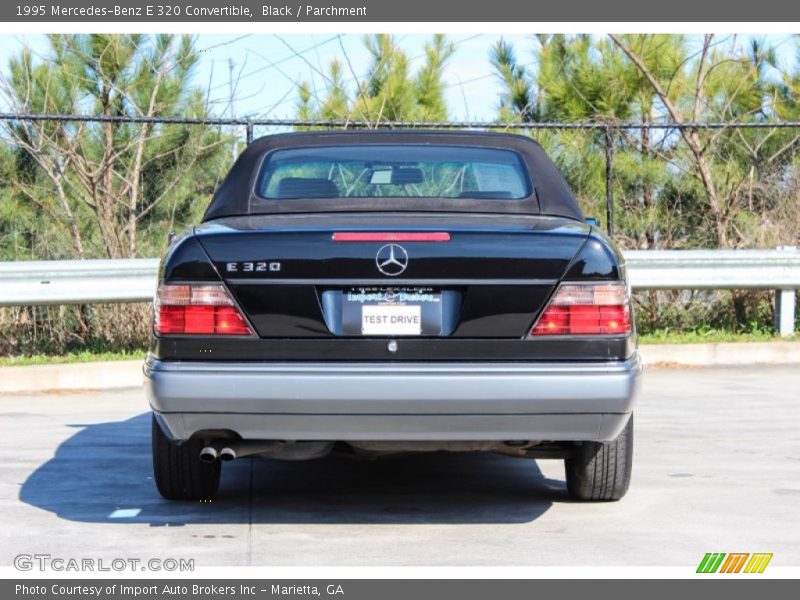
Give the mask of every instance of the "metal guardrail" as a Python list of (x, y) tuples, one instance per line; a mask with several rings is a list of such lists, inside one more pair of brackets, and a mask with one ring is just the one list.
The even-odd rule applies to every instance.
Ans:
[(0, 306), (110, 303), (152, 301), (156, 287), (159, 259), (122, 259), (118, 260), (84, 260), (0, 262)]
[(639, 289), (800, 289), (800, 252), (791, 246), (772, 250), (682, 250), (624, 251), (632, 287)]
[[(726, 289), (776, 289), (776, 327), (782, 336), (794, 335), (796, 312), (795, 291), (800, 288), (800, 251), (792, 246), (771, 250), (665, 250), (624, 252), (633, 290)], [(158, 259), (126, 259), (122, 260), (43, 261), (0, 262), (0, 306), (107, 303), (150, 301), (153, 297), (157, 283)]]
[(624, 251), (631, 285), (634, 290), (721, 289), (774, 289), (776, 293), (775, 327), (782, 337), (794, 336), (796, 317), (796, 290), (800, 288), (800, 251), (794, 247), (783, 247), (773, 250), (676, 250)]

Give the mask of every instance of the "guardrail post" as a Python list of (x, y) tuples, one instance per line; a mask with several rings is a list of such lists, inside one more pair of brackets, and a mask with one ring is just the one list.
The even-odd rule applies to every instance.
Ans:
[[(790, 288), (776, 290), (775, 325), (776, 329), (781, 337), (792, 337), (795, 333), (796, 307), (796, 290)], [(791, 246), (781, 246), (777, 250), (790, 251), (795, 251), (797, 247)]]

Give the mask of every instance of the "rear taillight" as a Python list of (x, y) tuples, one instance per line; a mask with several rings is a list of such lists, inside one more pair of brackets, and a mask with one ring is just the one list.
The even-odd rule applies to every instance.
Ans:
[(159, 287), (155, 300), (155, 332), (160, 335), (186, 334), (191, 335), (253, 335), (253, 331), (249, 326), (227, 290), (221, 285), (176, 285), (164, 284)]
[(631, 332), (631, 321), (630, 304), (625, 284), (621, 283), (583, 284), (562, 284), (558, 289), (531, 331), (531, 335), (625, 335)]

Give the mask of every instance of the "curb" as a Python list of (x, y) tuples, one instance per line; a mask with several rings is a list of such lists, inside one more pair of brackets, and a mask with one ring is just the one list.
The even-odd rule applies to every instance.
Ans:
[[(111, 389), (141, 387), (143, 380), (141, 360), (75, 363), (0, 367), (0, 394), (69, 390)], [(662, 345), (645, 345), (639, 348), (645, 367), (694, 367), (739, 366), (761, 364), (779, 365), (800, 364), (800, 342), (775, 342), (766, 342)]]
[(117, 361), (20, 366), (0, 367), (0, 393), (37, 392), (63, 390), (109, 389), (142, 386), (143, 378), (142, 370), (143, 360)]
[(645, 366), (711, 367), (716, 366), (746, 366), (758, 364), (779, 365), (800, 364), (800, 342), (771, 341), (773, 342), (750, 342), (732, 343), (644, 345), (639, 348)]

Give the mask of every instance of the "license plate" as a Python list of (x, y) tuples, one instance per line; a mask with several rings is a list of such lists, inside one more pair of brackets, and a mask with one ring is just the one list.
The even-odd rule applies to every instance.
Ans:
[(362, 321), (361, 330), (363, 335), (420, 335), (422, 330), (422, 321), (421, 306), (417, 305), (363, 305), (362, 310)]
[(340, 297), (341, 333), (350, 336), (439, 336), (442, 330), (442, 297), (440, 292), (431, 288), (400, 288), (366, 287), (343, 290)]

